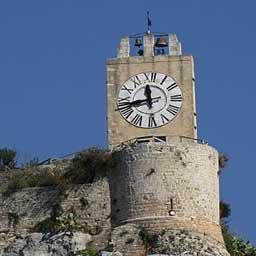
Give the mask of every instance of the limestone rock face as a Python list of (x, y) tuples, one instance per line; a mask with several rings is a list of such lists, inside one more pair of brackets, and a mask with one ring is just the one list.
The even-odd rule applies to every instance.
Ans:
[(196, 255), (201, 256), (229, 256), (225, 248), (222, 243), (213, 240), (201, 235), (189, 232), (183, 231), (169, 231), (164, 234), (159, 236), (156, 245), (151, 248), (151, 254), (156, 254), (179, 255), (183, 255), (192, 256)]
[(52, 234), (32, 233), (25, 237), (17, 237), (14, 242), (2, 251), (1, 256), (21, 256), (19, 255), (28, 256), (36, 256), (34, 255), (41, 256), (63, 256), (70, 255), (70, 253), (74, 253), (81, 250), (85, 249), (87, 244), (92, 241), (91, 235), (79, 232), (75, 232), (77, 233), (71, 234), (64, 233)]
[[(112, 233), (112, 241), (114, 245), (114, 250), (122, 252), (124, 256), (130, 256), (134, 255), (138, 256), (142, 256), (146, 255), (151, 256), (166, 256), (179, 256), (183, 255), (190, 256), (230, 256), (223, 244), (217, 240), (211, 239), (207, 236), (202, 234), (191, 232), (179, 230), (162, 230), (158, 232), (149, 232), (139, 226), (132, 224), (127, 224), (115, 228)], [(141, 235), (143, 231), (144, 235)]]

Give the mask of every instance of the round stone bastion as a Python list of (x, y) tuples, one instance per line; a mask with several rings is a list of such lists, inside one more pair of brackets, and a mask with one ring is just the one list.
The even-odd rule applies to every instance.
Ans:
[(219, 201), (218, 152), (212, 147), (206, 144), (201, 144), (193, 142), (158, 143), (154, 142), (128, 145), (116, 151), (117, 166), (111, 173), (110, 181), (112, 220), (113, 227), (130, 223), (140, 225), (153, 231), (170, 230), (183, 230), (191, 232), (195, 232), (212, 238), (220, 242), (224, 242), (219, 224)]

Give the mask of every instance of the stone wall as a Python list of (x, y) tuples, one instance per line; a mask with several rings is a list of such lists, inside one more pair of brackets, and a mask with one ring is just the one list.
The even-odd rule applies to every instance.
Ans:
[[(89, 232), (93, 234), (95, 245), (100, 248), (106, 246), (111, 229), (110, 216), (110, 209), (109, 186), (106, 178), (103, 178), (92, 184), (84, 185), (77, 185), (69, 187), (64, 193), (53, 187), (29, 188), (20, 190), (16, 192), (6, 194), (6, 193), (0, 194), (0, 233), (28, 233), (35, 225), (49, 217), (55, 204), (60, 204), (64, 211), (74, 210), (79, 218), (80, 224), (88, 226)], [(18, 216), (18, 221), (17, 225), (13, 225), (12, 221), (13, 215)]]
[[(221, 231), (219, 225), (219, 189), (218, 166), (218, 154), (216, 150), (209, 146), (195, 143), (186, 143), (160, 144), (156, 143), (142, 144), (128, 147), (119, 153), (119, 168), (112, 172), (113, 176), (110, 180), (112, 207), (112, 219), (114, 224), (135, 223), (143, 224), (157, 230), (165, 228), (170, 229), (183, 229), (197, 232), (208, 235), (219, 241), (223, 241)], [(171, 199), (173, 204), (174, 217), (169, 215), (169, 211), (171, 208)]]

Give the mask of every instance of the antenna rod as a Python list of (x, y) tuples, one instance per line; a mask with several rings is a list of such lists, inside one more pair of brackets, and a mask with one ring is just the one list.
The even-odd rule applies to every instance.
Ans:
[(147, 11), (147, 34), (150, 34), (151, 32), (151, 25), (152, 23), (149, 15), (149, 11)]

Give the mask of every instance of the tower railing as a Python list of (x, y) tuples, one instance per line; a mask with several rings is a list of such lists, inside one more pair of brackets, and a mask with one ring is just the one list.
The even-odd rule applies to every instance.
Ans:
[[(128, 146), (135, 145), (143, 143), (153, 143), (168, 144), (167, 137), (165, 136), (147, 136), (145, 137), (133, 138), (129, 140), (123, 142), (119, 144), (112, 147), (111, 151), (112, 151), (124, 148)], [(189, 141), (191, 141), (200, 144), (206, 144), (207, 146), (208, 142), (205, 140), (196, 138), (184, 136), (172, 136), (178, 138), (180, 142)]]

